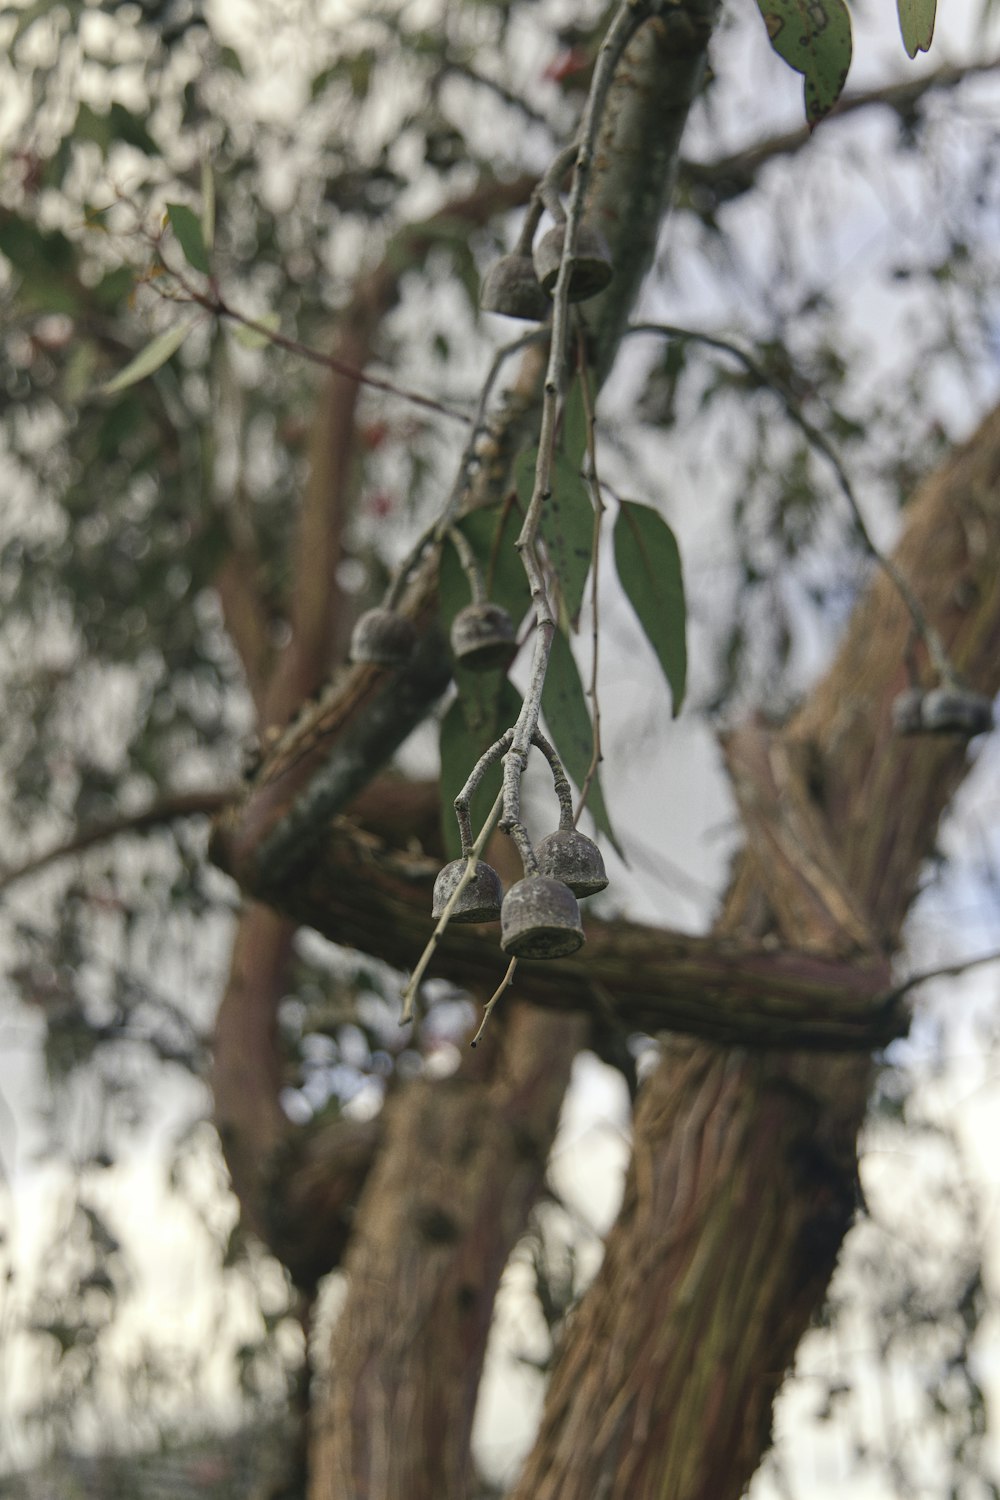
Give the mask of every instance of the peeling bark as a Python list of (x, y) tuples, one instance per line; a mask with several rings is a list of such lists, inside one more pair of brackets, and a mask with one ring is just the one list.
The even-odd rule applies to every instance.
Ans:
[[(863, 1118), (873, 1065), (867, 1057), (810, 1058), (792, 1052), (751, 1055), (674, 1042), (641, 1095), (624, 1206), (607, 1240), (605, 1262), (573, 1319), (550, 1385), (541, 1431), (512, 1500), (541, 1500), (736, 1500), (769, 1443), (772, 1397), (823, 1294), (852, 1214), (857, 1130)], [(967, 764), (965, 742), (900, 741), (890, 735), (891, 702), (903, 683), (907, 625), (898, 597), (880, 574), (860, 602), (834, 665), (785, 731), (748, 726), (730, 745), (748, 837), (746, 852), (716, 930), (728, 938), (742, 929), (836, 951), (853, 935), (860, 911), (884, 941), (895, 941), (923, 860), (932, 850), (937, 823)], [(960, 668), (981, 692), (1000, 690), (1000, 592), (994, 562), (1000, 551), (1000, 408), (924, 486), (906, 513), (906, 530), (895, 555)]]
[(543, 1184), (547, 1160), (573, 1058), (586, 1037), (582, 1020), (542, 1014), (516, 1004), (491, 1037), (492, 1047), (471, 1055), (452, 1079), (414, 1082), (387, 1107), (384, 1144), (362, 1198), (345, 1265), (351, 1291), (333, 1336), (331, 1384), (318, 1415), (310, 1490), (313, 1500), (458, 1499), (472, 1492), (470, 1440), (481, 1367), (499, 1278)]

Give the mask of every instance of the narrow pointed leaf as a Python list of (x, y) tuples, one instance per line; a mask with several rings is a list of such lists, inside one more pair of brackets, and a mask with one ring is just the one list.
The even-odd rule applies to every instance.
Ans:
[[(579, 789), (583, 787), (593, 757), (593, 723), (581, 679), (569, 642), (562, 632), (557, 631), (554, 637), (542, 698), (542, 710), (549, 736), (568, 774)], [(587, 807), (598, 829), (606, 835), (616, 851), (623, 857), (622, 850), (611, 826), (598, 771), (589, 785)]]
[(582, 381), (579, 375), (574, 381), (567, 395), (563, 410), (560, 448), (569, 465), (576, 469), (582, 467), (587, 448), (588, 432), (589, 427)]
[(928, 52), (933, 38), (936, 15), (936, 0), (897, 0), (897, 4), (900, 28), (905, 50), (910, 58), (914, 58), (918, 51)]
[[(574, 627), (579, 616), (592, 559), (594, 515), (589, 493), (578, 471), (562, 454), (556, 454), (551, 473), (551, 493), (544, 504), (540, 524), (540, 532), (556, 584), (558, 616), (563, 629)], [(518, 496), (524, 510), (529, 506), (533, 490), (537, 450), (531, 448), (520, 456), (515, 469)]]
[(100, 388), (98, 394), (106, 396), (115, 395), (152, 374), (168, 361), (181, 346), (196, 323), (195, 319), (168, 329), (154, 339), (114, 377)]
[[(521, 707), (521, 700), (510, 682), (503, 678), (495, 704), (491, 722), (481, 724), (476, 730), (470, 727), (459, 698), (454, 700), (441, 720), (439, 740), (441, 764), (442, 831), (446, 857), (451, 860), (461, 855), (461, 844), (453, 803), (478, 759), (516, 719)], [(477, 834), (500, 789), (502, 770), (499, 762), (489, 772), (473, 797), (471, 811), (473, 832)]]
[(634, 502), (621, 501), (614, 533), (615, 562), (621, 584), (657, 656), (671, 690), (674, 717), (680, 712), (686, 688), (686, 609), (680, 553), (672, 530), (654, 509)]
[(195, 270), (203, 274), (209, 274), (210, 268), (201, 224), (195, 213), (185, 205), (174, 203), (167, 203), (167, 216), (187, 261)]
[(773, 50), (792, 68), (803, 75), (806, 116), (810, 127), (814, 127), (833, 107), (842, 92), (851, 61), (852, 45), (850, 16), (844, 0), (757, 0)]

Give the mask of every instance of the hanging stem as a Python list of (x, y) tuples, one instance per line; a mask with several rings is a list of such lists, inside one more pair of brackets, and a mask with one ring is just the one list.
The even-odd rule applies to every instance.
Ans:
[(403, 1009), (400, 1020), (401, 1026), (413, 1019), (416, 996), (426, 970), (443, 936), (459, 898), (473, 877), (478, 859), (494, 827), (502, 809), (502, 798), (499, 794), (478, 836), (468, 852), (466, 866), (435, 927), (403, 991)]
[(503, 346), (495, 354), (481, 388), (476, 411), (473, 417), (470, 435), (460, 460), (456, 479), (443, 510), (420, 535), (397, 569), (384, 601), (384, 608), (397, 608), (411, 574), (431, 545), (441, 541), (455, 526), (462, 499), (466, 492), (478, 460), (476, 449), (486, 429), (486, 409), (496, 381), (507, 359), (548, 336), (547, 327), (531, 330)]
[(593, 395), (584, 354), (584, 331), (582, 327), (578, 331), (579, 342), (578, 367), (587, 424), (587, 450), (588, 468), (587, 481), (594, 507), (591, 584), (592, 614), (592, 651), (591, 678), (588, 690), (592, 708), (593, 740), (592, 755), (580, 791), (579, 801), (573, 825), (577, 824), (586, 804), (590, 789), (602, 760), (601, 723), (598, 689), (599, 655), (599, 584), (600, 544), (603, 518), (606, 511), (602, 496), (597, 466), (595, 431), (596, 420)]
[(512, 983), (519, 959), (515, 957), (511, 959), (502, 981), (486, 1004), (480, 1025), (470, 1043), (471, 1047), (475, 1048), (482, 1036), (488, 1021), (496, 1004), (506, 990)]
[(910, 616), (915, 631), (926, 647), (935, 670), (942, 681), (950, 687), (961, 688), (962, 684), (937, 631), (927, 619), (909, 582), (893, 560), (882, 552), (871, 535), (847, 471), (837, 451), (823, 432), (812, 423), (791, 391), (761, 365), (749, 351), (727, 339), (671, 324), (641, 323), (628, 327), (626, 334), (646, 333), (700, 343), (735, 357), (753, 377), (779, 397), (789, 418), (795, 423), (811, 445), (824, 456), (834, 472), (840, 489), (850, 508), (858, 534), (866, 551), (892, 582)]
[(500, 826), (518, 841), (520, 824), (520, 783), (539, 718), (541, 699), (555, 626), (537, 546), (540, 522), (545, 503), (550, 499), (558, 401), (564, 373), (568, 326), (568, 297), (571, 268), (600, 122), (616, 65), (635, 32), (652, 11), (642, 0), (629, 0), (617, 12), (602, 42), (582, 121), (576, 151), (575, 169), (567, 211), (562, 259), (553, 293), (552, 333), (543, 396), (538, 452), (533, 490), (525, 519), (516, 543), (529, 582), (536, 623), (529, 685), (516, 723), (512, 743), (505, 756), (503, 788), (504, 808)]

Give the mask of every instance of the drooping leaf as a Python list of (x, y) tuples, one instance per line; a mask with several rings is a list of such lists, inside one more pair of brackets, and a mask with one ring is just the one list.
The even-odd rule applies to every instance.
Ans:
[(564, 404), (560, 440), (560, 450), (565, 457), (568, 464), (575, 469), (581, 469), (586, 452), (589, 426), (582, 380), (578, 375), (568, 393)]
[[(442, 832), (447, 859), (459, 858), (461, 845), (453, 804), (477, 760), (516, 719), (521, 707), (520, 698), (510, 681), (503, 678), (491, 722), (482, 724), (475, 730), (470, 727), (459, 699), (454, 700), (442, 718), (440, 729)], [(500, 789), (502, 771), (499, 762), (487, 774), (472, 800), (471, 811), (473, 834), (478, 832)]]
[(905, 50), (911, 59), (915, 57), (918, 51), (928, 52), (933, 38), (936, 15), (936, 0), (897, 0), (897, 5), (900, 28)]
[[(572, 466), (562, 454), (557, 453), (552, 466), (551, 493), (545, 501), (540, 523), (540, 533), (557, 586), (556, 606), (561, 627), (567, 631), (576, 625), (592, 561), (594, 514), (589, 494), (576, 466)], [(530, 503), (534, 483), (537, 449), (532, 448), (521, 454), (515, 466), (517, 493), (522, 506), (526, 511)]]
[[(562, 632), (555, 631), (542, 697), (542, 711), (549, 736), (567, 772), (577, 787), (582, 789), (593, 759), (593, 724), (580, 676), (569, 642)], [(605, 834), (620, 856), (622, 851), (610, 823), (598, 771), (590, 782), (587, 805), (598, 829)]]
[(112, 379), (99, 388), (98, 394), (107, 396), (116, 394), (150, 375), (166, 363), (181, 346), (198, 320), (193, 319), (185, 323), (176, 325), (156, 337)]
[(167, 203), (166, 208), (167, 216), (187, 261), (196, 270), (203, 274), (209, 274), (210, 268), (201, 224), (196, 214), (186, 205), (175, 203)]
[(635, 502), (621, 501), (614, 532), (614, 552), (619, 579), (656, 654), (671, 689), (674, 717), (679, 713), (685, 695), (687, 662), (686, 645), (686, 609), (680, 553), (673, 532), (657, 511)]
[(804, 77), (806, 119), (812, 128), (830, 111), (839, 98), (848, 74), (852, 52), (850, 15), (844, 0), (757, 0), (772, 47), (785, 62)]

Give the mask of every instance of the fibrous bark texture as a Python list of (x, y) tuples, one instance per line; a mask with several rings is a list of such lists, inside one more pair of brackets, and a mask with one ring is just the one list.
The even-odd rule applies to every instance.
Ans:
[[(716, 1049), (700, 1043), (673, 1043), (642, 1093), (623, 1209), (608, 1239), (604, 1265), (573, 1319), (550, 1386), (539, 1437), (513, 1500), (736, 1500), (768, 1443), (772, 1396), (823, 1293), (852, 1213), (856, 1139), (870, 1079), (870, 1059)], [(893, 587), (879, 575), (858, 606), (837, 660), (801, 712), (783, 732), (748, 726), (729, 742), (729, 757), (748, 835), (745, 854), (716, 929), (722, 937), (742, 929), (834, 953), (862, 940), (894, 945), (942, 812), (967, 762), (964, 742), (899, 741), (891, 734), (891, 700), (904, 684), (908, 622)], [(1000, 409), (912, 501), (896, 559), (943, 636), (957, 668), (982, 692), (1000, 689)]]
[(359, 1206), (357, 1225), (345, 1260), (350, 1294), (333, 1336), (331, 1386), (317, 1432), (310, 1494), (338, 1500), (374, 1500), (375, 1496), (427, 1500), (468, 1496), (472, 1482), (470, 1439), (480, 1372), (499, 1278), (541, 1187), (571, 1064), (586, 1035), (583, 1018), (559, 1017), (515, 1005), (491, 1042), (448, 1081), (417, 1081), (388, 1106), (383, 1145)]

